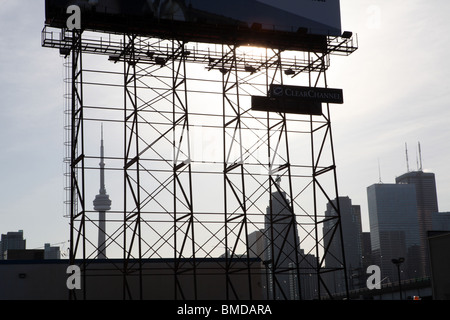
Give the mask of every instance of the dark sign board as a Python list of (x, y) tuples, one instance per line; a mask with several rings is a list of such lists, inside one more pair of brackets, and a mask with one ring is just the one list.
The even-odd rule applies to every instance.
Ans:
[(343, 104), (343, 93), (341, 89), (322, 88), (284, 85), (270, 85), (269, 97), (252, 96), (252, 110), (302, 114), (318, 115), (322, 115), (322, 103), (328, 103)]
[(46, 0), (46, 24), (53, 27), (66, 27), (66, 22), (70, 15), (66, 9), (72, 5), (79, 6), (81, 13), (81, 29), (111, 32), (133, 32), (140, 35), (159, 36), (165, 38), (174, 38), (190, 41), (221, 43), (235, 43), (291, 49), (305, 49), (322, 50), (326, 49), (326, 35), (341, 36), (340, 6), (339, 0), (329, 0), (325, 1), (303, 0), (290, 1), (285, 0), (126, 0)]
[(317, 101), (307, 100), (301, 100), (283, 97), (274, 97), (252, 96), (252, 106), (252, 110), (259, 111), (275, 112), (286, 113), (301, 114), (316, 115), (322, 115), (322, 107), (321, 103)]
[(279, 97), (283, 97), (300, 100), (304, 100), (315, 101), (323, 103), (343, 104), (343, 93), (342, 89), (321, 88), (311, 87), (294, 86), (278, 85), (270, 85), (270, 97), (278, 98)]

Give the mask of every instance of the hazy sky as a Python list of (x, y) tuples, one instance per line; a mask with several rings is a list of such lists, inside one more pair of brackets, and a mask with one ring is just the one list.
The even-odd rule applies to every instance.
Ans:
[[(416, 169), (417, 142), (421, 142), (423, 168), (436, 174), (439, 205), (440, 211), (450, 211), (450, 115), (449, 100), (450, 60), (447, 56), (450, 46), (448, 39), (450, 24), (447, 16), (450, 11), (450, 2), (443, 0), (393, 0), (387, 1), (341, 0), (342, 28), (358, 34), (359, 50), (349, 57), (333, 56), (328, 74), (329, 86), (344, 89), (345, 105), (333, 105), (332, 118), (340, 195), (348, 195), (354, 203), (362, 206), (364, 229), (368, 230), (366, 188), (380, 179), (385, 183), (393, 183), (396, 177), (406, 171), (405, 142), (409, 149), (410, 169)], [(64, 216), (64, 169), (63, 60), (56, 50), (41, 47), (41, 31), (44, 25), (44, 0), (0, 0), (0, 92), (1, 96), (0, 157), (0, 233), (23, 229), (28, 248), (42, 247), (46, 243), (63, 243), (69, 239), (68, 221)]]

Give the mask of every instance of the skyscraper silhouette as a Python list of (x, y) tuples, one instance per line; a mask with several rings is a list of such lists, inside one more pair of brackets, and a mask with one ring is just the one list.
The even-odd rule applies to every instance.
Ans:
[[(335, 209), (339, 200), (340, 213), (342, 228), (342, 235), (345, 251), (345, 258), (347, 275), (350, 289), (354, 289), (358, 284), (358, 274), (361, 273), (362, 261), (362, 245), (361, 241), (362, 235), (361, 212), (360, 205), (352, 205), (352, 200), (348, 197), (338, 197), (327, 204), (327, 209), (324, 214), (328, 218), (324, 222), (323, 228), (324, 240), (324, 247), (329, 249), (330, 254), (326, 255), (325, 262), (327, 268), (333, 268), (340, 267), (342, 262), (342, 248), (340, 230), (337, 230), (338, 235), (331, 237), (335, 222), (329, 218), (338, 216)], [(329, 288), (334, 288), (338, 294), (340, 292), (345, 292), (345, 282), (344, 273), (337, 276), (329, 277), (328, 281), (333, 281), (335, 285), (330, 285)]]
[(0, 239), (0, 260), (4, 260), (5, 258), (5, 253), (7, 250), (16, 249), (26, 249), (26, 241), (23, 237), (23, 230), (19, 230), (18, 232), (7, 232), (7, 234), (2, 234)]
[(367, 188), (368, 203), (373, 263), (381, 268), (382, 278), (389, 278), (390, 282), (396, 282), (398, 277), (396, 267), (392, 264), (392, 259), (405, 258), (405, 262), (402, 267), (402, 280), (416, 278), (420, 273), (421, 268), (420, 255), (420, 239), (417, 210), (415, 186), (406, 184), (374, 184)]
[(432, 229), (432, 217), (434, 213), (438, 212), (438, 205), (435, 176), (434, 173), (431, 173), (420, 171), (414, 171), (408, 172), (396, 178), (396, 184), (409, 184), (415, 186), (416, 199), (417, 203), (418, 220), (420, 236), (420, 248), (422, 269), (421, 271), (422, 275), (430, 275), (428, 261), (427, 238), (427, 232)]
[[(265, 231), (267, 243), (266, 257), (266, 261), (270, 261), (268, 267), (270, 271), (268, 279), (269, 298), (277, 300), (294, 300), (299, 298), (299, 278), (297, 272), (299, 264), (299, 250), (298, 246), (299, 240), (297, 230), (296, 220), (285, 192), (278, 190), (271, 194), (270, 201), (265, 217)], [(276, 182), (279, 186), (279, 177)]]

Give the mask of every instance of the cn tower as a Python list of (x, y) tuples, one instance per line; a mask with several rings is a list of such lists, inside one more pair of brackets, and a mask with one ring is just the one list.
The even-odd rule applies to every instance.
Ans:
[(97, 259), (106, 259), (106, 225), (105, 221), (106, 211), (109, 211), (111, 208), (111, 202), (105, 188), (104, 159), (103, 129), (103, 125), (102, 124), (101, 133), (100, 158), (100, 187), (99, 194), (95, 198), (93, 202), (94, 206), (94, 210), (99, 212), (99, 219), (98, 248)]

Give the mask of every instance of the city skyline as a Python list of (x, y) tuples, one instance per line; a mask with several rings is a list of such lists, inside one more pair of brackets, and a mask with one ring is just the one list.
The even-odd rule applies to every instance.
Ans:
[[(386, 4), (379, 1), (361, 1), (356, 4), (341, 1), (342, 28), (358, 34), (359, 50), (348, 58), (333, 57), (328, 75), (330, 86), (344, 88), (344, 105), (332, 107), (332, 127), (334, 136), (339, 190), (339, 196), (349, 196), (355, 204), (361, 205), (363, 230), (368, 232), (368, 213), (366, 187), (378, 181), (389, 183), (407, 171), (404, 144), (408, 143), (410, 154), (410, 167), (414, 168), (416, 143), (421, 141), (424, 170), (435, 173), (440, 211), (450, 211), (450, 175), (447, 169), (449, 155), (445, 153), (449, 138), (444, 126), (449, 112), (444, 106), (450, 97), (444, 80), (450, 68), (446, 68), (444, 37), (450, 26), (443, 13), (450, 6), (447, 2), (439, 1), (441, 10), (434, 11), (436, 4), (411, 1), (407, 7), (398, 0)], [(40, 37), (44, 16), (43, 1), (26, 1), (22, 2), (6, 1), (0, 11), (2, 27), (0, 33), (3, 40), (0, 50), (1, 87), (4, 125), (0, 136), (3, 149), (1, 158), (2, 168), (0, 223), (2, 233), (22, 229), (27, 234), (28, 246), (32, 248), (41, 247), (45, 242), (60, 243), (69, 239), (68, 219), (64, 217), (64, 167), (63, 60), (56, 52), (40, 47)], [(326, 209), (325, 202), (319, 209), (323, 213)], [(415, 37), (406, 37), (409, 30)]]

